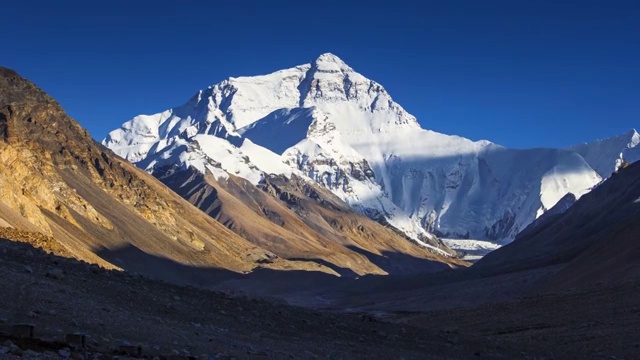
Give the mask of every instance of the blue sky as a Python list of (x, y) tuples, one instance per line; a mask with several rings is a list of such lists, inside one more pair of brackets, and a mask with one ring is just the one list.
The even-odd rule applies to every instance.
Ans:
[(11, 67), (46, 90), (97, 139), (137, 114), (158, 112), (184, 103), (198, 90), (232, 76), (257, 75), (308, 62), (325, 52), (333, 52), (362, 74), (382, 84), (396, 101), (417, 117), (425, 128), (475, 139), (486, 139), (511, 147), (559, 147), (614, 135), (640, 125), (640, 1), (577, 1), (479, 0), (358, 2), (228, 1), (228, 6), (207, 2), (196, 6), (184, 2), (98, 1), (6, 1), (0, 4), (0, 65)]

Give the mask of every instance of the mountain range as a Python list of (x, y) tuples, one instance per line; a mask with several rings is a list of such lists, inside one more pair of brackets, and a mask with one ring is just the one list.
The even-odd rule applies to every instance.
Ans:
[[(45, 92), (12, 70), (0, 67), (0, 273), (0, 355), (15, 358), (90, 358), (125, 355), (133, 357), (201, 358), (460, 358), (591, 358), (595, 357), (634, 358), (638, 351), (639, 292), (638, 237), (640, 230), (640, 135), (634, 130), (612, 138), (561, 149), (517, 150), (428, 131), (391, 99), (382, 86), (361, 76), (334, 55), (324, 54), (311, 63), (264, 76), (230, 79), (197, 93), (187, 104), (158, 114), (136, 116), (98, 143)], [(479, 240), (440, 239), (444, 236), (511, 241), (470, 266), (450, 244), (483, 242)]]
[(336, 56), (327, 52), (310, 63), (260, 76), (230, 78), (198, 92), (185, 104), (156, 114), (136, 116), (108, 134), (101, 143), (140, 168), (160, 178), (174, 173), (195, 171), (221, 184), (241, 178), (253, 186), (260, 186), (272, 176), (318, 185), (328, 190), (356, 211), (392, 228), (421, 245), (443, 255), (455, 254), (439, 241), (438, 237), (485, 239), (508, 242), (569, 193), (578, 198), (606, 178), (624, 162), (640, 159), (639, 136), (635, 129), (617, 137), (562, 149), (509, 149), (485, 140), (476, 141), (423, 129), (417, 120), (392, 99), (382, 85), (361, 75)]
[[(338, 275), (378, 274), (435, 271), (454, 266), (467, 266), (464, 262), (432, 252), (406, 239), (403, 235), (353, 211), (335, 196), (321, 187), (287, 178), (270, 177), (264, 181), (260, 190), (241, 177), (229, 177), (222, 187), (212, 176), (198, 173), (164, 173), (161, 180), (174, 185), (176, 191), (205, 211), (201, 211), (153, 177), (132, 165), (93, 140), (86, 130), (67, 115), (58, 103), (35, 85), (10, 69), (0, 68), (0, 234), (20, 241), (43, 244), (50, 251), (107, 267), (135, 271), (160, 279), (206, 286), (225, 276), (262, 270), (272, 271), (307, 270)], [(212, 276), (196, 269), (217, 269)]]

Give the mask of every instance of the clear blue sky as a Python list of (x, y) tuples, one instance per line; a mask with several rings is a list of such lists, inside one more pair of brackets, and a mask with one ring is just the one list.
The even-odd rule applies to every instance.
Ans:
[(13, 68), (54, 96), (97, 140), (135, 115), (160, 111), (186, 102), (197, 90), (232, 76), (262, 74), (311, 61), (323, 52), (333, 52), (362, 74), (383, 84), (395, 100), (419, 119), (425, 128), (475, 139), (486, 139), (511, 147), (559, 147), (617, 134), (640, 125), (640, 1), (592, 0), (573, 1), (483, 0), (357, 2), (339, 1), (225, 1), (235, 6), (222, 6), (211, 0), (194, 6), (188, 1), (124, 1), (5, 1), (0, 6), (0, 64)]

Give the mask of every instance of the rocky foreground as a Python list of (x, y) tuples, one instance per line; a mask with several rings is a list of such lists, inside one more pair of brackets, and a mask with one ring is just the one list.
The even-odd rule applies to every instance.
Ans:
[(640, 351), (640, 335), (636, 326), (640, 318), (639, 283), (629, 282), (608, 288), (594, 288), (584, 293), (564, 293), (469, 308), (434, 311), (426, 313), (364, 314), (348, 314), (293, 307), (276, 300), (258, 299), (239, 293), (214, 292), (190, 287), (182, 287), (144, 278), (137, 274), (103, 269), (95, 265), (53, 255), (24, 243), (0, 239), (0, 358), (76, 359), (145, 358), (174, 359), (204, 358), (223, 359), (243, 358), (310, 359), (392, 358), (397, 359), (540, 358), (631, 358)]
[[(508, 341), (461, 332), (455, 325), (455, 315), (443, 321), (438, 329), (423, 330), (413, 325), (387, 322), (365, 314), (338, 314), (294, 307), (276, 301), (260, 300), (241, 294), (214, 292), (188, 287), (182, 287), (143, 278), (139, 275), (104, 269), (94, 265), (48, 254), (27, 244), (0, 239), (0, 319), (0, 353), (2, 357), (99, 359), (110, 358), (212, 358), (216, 359), (249, 358), (304, 359), (327, 358), (335, 359), (350, 358), (403, 358), (407, 359), (488, 357), (501, 358), (548, 356), (551, 352), (520, 348), (517, 339)], [(86, 336), (84, 347), (79, 339), (80, 334)], [(33, 339), (29, 333), (29, 326), (33, 326)]]

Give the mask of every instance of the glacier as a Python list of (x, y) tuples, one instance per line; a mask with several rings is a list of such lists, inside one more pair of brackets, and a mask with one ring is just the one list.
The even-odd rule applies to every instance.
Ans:
[(198, 92), (185, 104), (156, 114), (136, 116), (108, 134), (101, 143), (151, 174), (190, 168), (222, 178), (236, 175), (258, 185), (269, 174), (301, 177), (326, 187), (359, 212), (398, 229), (414, 240), (426, 245), (435, 237), (509, 240), (569, 193), (579, 198), (618, 166), (619, 153), (626, 152), (630, 158), (638, 153), (637, 141), (611, 142), (611, 154), (600, 158), (597, 143), (564, 149), (509, 149), (486, 140), (476, 141), (423, 129), (415, 118), (394, 101), (382, 85), (359, 74), (335, 55), (327, 53), (306, 64), (260, 76), (230, 78)]

